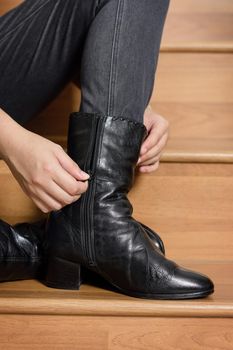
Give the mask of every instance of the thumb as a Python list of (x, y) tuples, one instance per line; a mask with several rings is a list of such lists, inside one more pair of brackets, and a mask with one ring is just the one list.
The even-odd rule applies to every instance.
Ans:
[(63, 149), (62, 152), (58, 154), (57, 155), (59, 161), (62, 167), (70, 174), (75, 178), (79, 180), (87, 180), (90, 176), (86, 172), (82, 171), (76, 162), (70, 157), (68, 155)]

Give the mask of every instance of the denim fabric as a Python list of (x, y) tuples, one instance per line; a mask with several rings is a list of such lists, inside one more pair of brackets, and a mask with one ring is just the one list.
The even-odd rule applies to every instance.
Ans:
[(134, 120), (143, 122), (143, 115), (152, 93), (163, 27), (170, 0), (25, 0), (22, 4), (0, 17), (0, 107), (6, 111), (14, 119), (21, 124), (32, 118), (39, 112), (60, 92), (67, 82), (77, 77), (81, 86), (81, 102), (80, 111), (87, 112), (98, 112), (110, 115), (122, 116)]

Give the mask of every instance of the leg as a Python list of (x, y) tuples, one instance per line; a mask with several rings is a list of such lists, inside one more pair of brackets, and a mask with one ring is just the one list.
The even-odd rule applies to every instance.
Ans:
[[(82, 49), (86, 33), (94, 15), (96, 0), (26, 0), (19, 6), (0, 18), (0, 106), (18, 122), (22, 124), (42, 109), (60, 90), (70, 78), (74, 70), (79, 63)], [(22, 223), (13, 227), (0, 219), (0, 281), (33, 278), (40, 272), (42, 264), (42, 250), (44, 226), (44, 222), (33, 224)]]
[(6, 111), (13, 118), (21, 124), (25, 122), (37, 113), (56, 96), (59, 92), (70, 79), (76, 68), (80, 63), (82, 49), (89, 26), (95, 15), (97, 0), (39, 0), (35, 1), (27, 0), (20, 5), (0, 18), (0, 107)]
[(147, 0), (143, 1), (139, 0), (101, 0), (99, 6), (96, 16), (91, 26), (86, 40), (82, 60), (81, 73), (82, 98), (80, 111), (85, 112), (96, 112), (117, 115), (124, 115), (125, 117), (139, 121), (143, 121), (143, 115), (152, 93), (156, 68), (159, 52), (161, 37), (169, 2), (168, 0)]

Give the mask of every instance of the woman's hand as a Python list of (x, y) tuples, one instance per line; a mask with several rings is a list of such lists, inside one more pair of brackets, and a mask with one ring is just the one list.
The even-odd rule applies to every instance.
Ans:
[(140, 154), (137, 165), (141, 172), (151, 172), (156, 170), (159, 166), (159, 162), (164, 148), (167, 142), (168, 136), (169, 124), (167, 120), (153, 111), (152, 107), (149, 105), (146, 109), (144, 115), (144, 124), (147, 128), (148, 134), (141, 147)]
[(25, 193), (30, 197), (39, 209), (46, 213), (52, 210), (59, 210), (64, 206), (77, 200), (88, 188), (88, 181), (82, 182), (90, 177), (89, 175), (81, 171), (79, 167), (66, 153), (61, 146), (20, 126), (14, 128), (14, 133), (12, 139), (7, 141), (7, 147), (5, 146), (4, 160), (5, 160), (12, 173)]

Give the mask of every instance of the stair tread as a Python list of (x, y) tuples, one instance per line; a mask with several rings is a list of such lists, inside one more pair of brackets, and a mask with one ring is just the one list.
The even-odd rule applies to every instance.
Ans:
[(103, 289), (97, 286), (82, 285), (79, 291), (58, 290), (46, 287), (41, 283), (35, 280), (11, 282), (5, 282), (0, 284), (0, 313), (11, 314), (45, 314), (94, 315), (98, 316), (102, 315), (109, 316), (162, 316), (217, 317), (233, 317), (233, 283), (231, 277), (231, 273), (233, 266), (233, 261), (227, 261), (225, 262), (187, 262), (184, 266), (195, 269), (204, 273), (214, 280), (215, 286), (215, 293), (206, 298), (199, 299), (174, 301), (170, 300), (149, 300), (133, 298), (108, 290)]
[(212, 162), (233, 163), (233, 138), (224, 139), (220, 139), (190, 138), (170, 138), (162, 156), (161, 161), (172, 162)]

